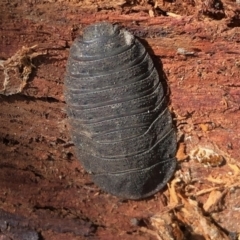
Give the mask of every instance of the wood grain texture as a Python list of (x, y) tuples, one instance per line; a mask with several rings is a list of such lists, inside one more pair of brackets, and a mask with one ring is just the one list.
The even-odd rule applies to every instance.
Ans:
[[(193, 149), (199, 146), (212, 149), (219, 154), (223, 155), (227, 163), (239, 165), (240, 131), (239, 115), (240, 91), (239, 79), (240, 73), (240, 35), (237, 27), (238, 5), (233, 2), (223, 1), (226, 15), (220, 21), (199, 12), (194, 6), (177, 4), (173, 6), (167, 3), (164, 10), (176, 14), (171, 16), (160, 16), (150, 17), (146, 10), (150, 5), (118, 6), (112, 10), (106, 10), (108, 6), (101, 9), (88, 7), (87, 9), (76, 8), (77, 3), (71, 3), (39, 1), (37, 3), (30, 1), (19, 4), (16, 0), (10, 3), (2, 1), (0, 7), (1, 20), (0, 27), (0, 82), (1, 90), (6, 79), (4, 62), (15, 55), (15, 65), (8, 65), (10, 81), (7, 85), (9, 91), (21, 81), (24, 67), (33, 65), (30, 69), (31, 73), (23, 90), (17, 94), (6, 96), (2, 94), (0, 98), (0, 183), (1, 191), (0, 196), (1, 208), (6, 211), (32, 219), (48, 214), (59, 219), (71, 219), (70, 230), (64, 233), (53, 228), (45, 228), (43, 223), (34, 225), (31, 229), (41, 229), (42, 237), (48, 239), (65, 239), (70, 234), (72, 239), (82, 239), (81, 235), (75, 231), (73, 223), (76, 218), (91, 224), (85, 226), (96, 226), (94, 237), (101, 239), (111, 239), (121, 235), (120, 239), (153, 239), (149, 232), (139, 232), (138, 226), (131, 224), (131, 218), (146, 219), (163, 209), (167, 194), (158, 193), (154, 198), (139, 202), (120, 202), (115, 198), (101, 192), (92, 183), (77, 160), (70, 140), (69, 129), (66, 119), (65, 104), (63, 94), (63, 80), (69, 48), (75, 38), (85, 26), (95, 21), (106, 20), (119, 23), (136, 35), (144, 39), (156, 62), (162, 61), (164, 71), (168, 79), (170, 93), (171, 109), (174, 114), (180, 140), (186, 145), (186, 156)], [(240, 195), (239, 191), (226, 193), (223, 210), (214, 215), (215, 220), (228, 231), (238, 232), (239, 215), (236, 209)], [(180, 164), (183, 172), (190, 169), (194, 178), (200, 180), (193, 186), (199, 190), (212, 185), (207, 180), (207, 176), (226, 176), (232, 171), (228, 164), (218, 168), (206, 168), (191, 160)], [(29, 48), (36, 45), (32, 53), (14, 55), (24, 47)], [(199, 203), (205, 203), (207, 196), (195, 195)]]

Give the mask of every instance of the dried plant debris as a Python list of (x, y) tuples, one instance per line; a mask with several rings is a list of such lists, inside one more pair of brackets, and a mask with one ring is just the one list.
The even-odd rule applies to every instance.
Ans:
[[(168, 211), (161, 212), (150, 217), (150, 223), (154, 230), (148, 230), (142, 227), (141, 230), (155, 236), (158, 240), (172, 240), (195, 239), (200, 239), (193, 236), (200, 236), (201, 239), (212, 240), (231, 240), (228, 236), (219, 226), (215, 224), (211, 217), (206, 216), (203, 209), (199, 205), (197, 201), (186, 197), (177, 190), (177, 181), (173, 181), (169, 186), (169, 200)], [(219, 198), (215, 198), (215, 203), (218, 202)], [(175, 202), (175, 208), (173, 205)]]
[(240, 169), (238, 165), (236, 164), (231, 164), (229, 162), (227, 166), (231, 169), (228, 173), (228, 174), (216, 176), (209, 175), (207, 179), (208, 181), (214, 183), (216, 186), (217, 184), (219, 185), (229, 189), (235, 187), (239, 187), (240, 185)]
[(212, 220), (204, 215), (202, 210), (198, 205), (197, 201), (192, 200), (188, 198), (181, 197), (181, 200), (184, 205), (181, 209), (176, 212), (176, 215), (180, 222), (181, 221), (188, 229), (188, 231), (193, 233), (196, 235), (202, 236), (207, 240), (226, 240), (230, 238), (216, 225), (212, 222)]
[(178, 148), (177, 152), (176, 157), (178, 161), (182, 161), (186, 159), (187, 159), (188, 155), (186, 155), (186, 147), (185, 143), (181, 142), (179, 142), (178, 147)]
[(184, 238), (183, 232), (181, 231), (178, 221), (175, 220), (173, 214), (168, 212), (164, 212), (166, 213), (157, 214), (151, 217), (150, 220), (151, 223), (153, 227), (157, 230), (158, 238), (162, 240), (183, 240)]
[(221, 155), (213, 151), (213, 150), (201, 147), (198, 147), (190, 152), (190, 158), (197, 161), (201, 163), (205, 166), (209, 166), (213, 167), (220, 166), (224, 161), (224, 157)]
[(207, 212), (209, 212), (218, 210), (217, 208), (219, 207), (218, 204), (221, 204), (222, 197), (225, 195), (220, 191), (218, 190), (214, 190), (212, 191), (211, 191), (207, 200), (203, 206), (204, 210)]
[(22, 47), (16, 54), (4, 61), (5, 60), (0, 60), (0, 71), (3, 71), (3, 81), (0, 86), (0, 94), (6, 95), (6, 96), (19, 93), (23, 90), (26, 85), (30, 75), (31, 74), (34, 67), (35, 67), (32, 63), (32, 59), (40, 55), (46, 54), (47, 53), (39, 52), (35, 52), (37, 45), (35, 45), (31, 47)]
[[(219, 240), (232, 240), (231, 233), (224, 230), (220, 223), (216, 224), (214, 215), (226, 209), (226, 200), (232, 190), (232, 189), (240, 187), (240, 168), (234, 160), (218, 154), (210, 149), (202, 148), (198, 148), (198, 152), (196, 149), (191, 153), (191, 159), (194, 155), (197, 161), (203, 162), (208, 166), (217, 166), (221, 165), (223, 157), (226, 161), (226, 164), (221, 166), (227, 174), (220, 174), (216, 167), (212, 169), (215, 171), (205, 171), (210, 174), (203, 177), (206, 183), (206, 184), (197, 185), (198, 179), (194, 179), (192, 176), (191, 169), (185, 167), (179, 170), (175, 173), (175, 177), (168, 185), (168, 191), (165, 193), (168, 199), (167, 204), (164, 210), (150, 217), (149, 221), (151, 225), (150, 229), (141, 228), (141, 231), (145, 231), (152, 235), (157, 239), (163, 240), (168, 239), (175, 239), (179, 240), (183, 239), (196, 240), (194, 239)], [(240, 234), (235, 227), (236, 234)], [(201, 166), (204, 170), (205, 165)], [(205, 202), (201, 200), (205, 198)]]
[(195, 56), (195, 52), (193, 51), (189, 51), (184, 48), (178, 48), (177, 50), (177, 54), (181, 55), (190, 56)]
[(204, 214), (204, 210), (205, 210), (209, 210), (215, 206), (219, 203), (224, 193), (219, 191), (213, 190), (209, 197), (209, 199), (204, 205), (203, 209), (201, 208), (196, 200), (193, 200), (185, 196), (183, 191), (180, 194), (180, 190), (176, 184), (181, 181), (175, 179), (169, 186), (169, 195), (170, 193), (169, 202), (172, 207), (174, 203), (176, 206), (173, 211), (174, 214), (179, 223), (183, 224), (191, 236), (196, 235), (202, 236), (205, 239), (211, 240), (224, 239), (230, 239), (222, 230), (219, 226), (214, 223), (210, 217), (208, 217)]

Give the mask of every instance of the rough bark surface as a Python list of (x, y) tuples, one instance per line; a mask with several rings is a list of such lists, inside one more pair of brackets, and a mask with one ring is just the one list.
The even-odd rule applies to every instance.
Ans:
[[(120, 24), (145, 41), (155, 61), (162, 64), (167, 77), (170, 90), (170, 108), (174, 116), (179, 138), (179, 166), (175, 178), (184, 183), (184, 195), (183, 188), (178, 191), (185, 196), (194, 199), (202, 206), (212, 220), (226, 235), (228, 239), (237, 239), (240, 227), (239, 207), (240, 201), (239, 181), (240, 167), (240, 56), (240, 8), (239, 1), (157, 1), (88, 1), (14, 1), (0, 1), (0, 190), (0, 239), (154, 239), (161, 239), (156, 227), (150, 220), (165, 209), (171, 195), (171, 191), (163, 191), (148, 199), (141, 201), (124, 201), (100, 191), (91, 181), (90, 177), (85, 173), (75, 155), (69, 132), (63, 95), (63, 84), (65, 68), (69, 47), (74, 39), (85, 26), (93, 22), (104, 20)], [(204, 205), (209, 198), (211, 189), (220, 191), (219, 200), (210, 206)], [(189, 239), (199, 239), (186, 221), (181, 220), (185, 224), (183, 232)], [(187, 176), (191, 175), (189, 182), (182, 176)]]

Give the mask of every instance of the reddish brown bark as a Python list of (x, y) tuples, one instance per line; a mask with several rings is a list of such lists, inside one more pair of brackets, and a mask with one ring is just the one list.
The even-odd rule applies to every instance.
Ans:
[[(68, 56), (68, 50), (74, 38), (81, 32), (83, 27), (93, 22), (103, 20), (119, 23), (133, 33), (146, 41), (153, 52), (155, 61), (161, 60), (168, 79), (170, 91), (171, 109), (175, 117), (178, 130), (179, 142), (183, 142), (186, 147), (185, 152), (180, 153), (180, 160), (189, 155), (193, 149), (208, 148), (225, 159), (221, 166), (206, 168), (191, 157), (186, 161), (178, 163), (182, 174), (189, 172), (196, 181), (191, 184), (194, 188), (191, 196), (196, 198), (199, 203), (204, 203), (209, 195), (195, 195), (199, 190), (220, 186), (206, 180), (210, 175), (216, 177), (232, 174), (233, 183), (223, 182), (221, 186), (224, 201), (209, 213), (214, 220), (229, 233), (239, 233), (239, 213), (238, 208), (240, 196), (237, 178), (240, 155), (239, 151), (240, 145), (240, 60), (239, 5), (235, 2), (225, 1), (220, 7), (216, 7), (217, 2), (188, 2), (160, 3), (154, 8), (148, 1), (136, 2), (131, 6), (126, 0), (122, 2), (96, 1), (94, 4), (88, 1), (77, 2), (33, 1), (23, 2), (15, 1), (0, 3), (0, 61), (0, 177), (0, 223), (7, 221), (14, 231), (9, 232), (1, 225), (0, 236), (12, 237), (16, 234), (34, 234), (28, 232), (35, 232), (44, 239), (83, 239), (85, 235), (95, 239), (156, 239), (150, 231), (142, 231), (141, 227), (151, 230), (148, 220), (152, 216), (162, 211), (169, 196), (166, 190), (149, 199), (141, 201), (122, 201), (99, 190), (84, 171), (76, 158), (69, 134), (63, 94), (63, 84), (66, 60)], [(235, 170), (230, 166), (236, 166)]]

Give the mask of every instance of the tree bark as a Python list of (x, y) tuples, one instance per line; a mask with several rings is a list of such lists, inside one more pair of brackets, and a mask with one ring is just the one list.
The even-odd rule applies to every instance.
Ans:
[[(192, 179), (199, 181), (190, 183), (197, 192), (215, 186), (214, 182), (208, 183), (209, 176), (216, 177), (232, 174), (232, 180), (223, 178), (220, 186), (224, 195), (224, 202), (211, 217), (230, 234), (239, 232), (239, 216), (235, 210), (240, 198), (240, 191), (235, 187), (239, 185), (240, 133), (240, 47), (239, 18), (240, 8), (238, 2), (180, 2), (163, 2), (153, 5), (146, 1), (129, 3), (132, 1), (97, 1), (93, 3), (89, 1), (39, 1), (4, 1), (0, 3), (0, 141), (0, 236), (17, 239), (82, 239), (86, 237), (93, 239), (155, 239), (155, 235), (140, 228), (151, 229), (149, 218), (164, 209), (170, 193), (162, 191), (149, 199), (141, 201), (122, 201), (99, 190), (84, 171), (76, 158), (69, 131), (63, 94), (65, 68), (69, 47), (85, 26), (96, 21), (108, 21), (122, 25), (135, 35), (145, 41), (154, 60), (161, 63), (168, 80), (170, 92), (170, 108), (174, 117), (179, 139), (179, 148), (178, 155), (180, 171), (184, 174), (191, 171)], [(199, 203), (204, 203), (209, 195), (194, 195)], [(203, 155), (210, 151), (211, 157)], [(3, 222), (12, 227), (10, 231)], [(208, 164), (207, 169), (201, 164)], [(229, 191), (234, 186), (234, 192)]]

